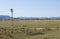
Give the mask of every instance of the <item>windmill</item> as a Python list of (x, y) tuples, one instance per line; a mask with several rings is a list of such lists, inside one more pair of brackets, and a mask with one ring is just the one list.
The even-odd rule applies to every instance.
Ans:
[(12, 23), (12, 27), (13, 25), (13, 9), (12, 8), (10, 9), (12, 18), (11, 17)]

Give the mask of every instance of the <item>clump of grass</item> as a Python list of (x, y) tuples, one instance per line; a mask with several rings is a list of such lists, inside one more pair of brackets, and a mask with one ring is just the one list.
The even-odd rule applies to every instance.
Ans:
[(50, 39), (48, 37), (44, 37), (44, 39)]

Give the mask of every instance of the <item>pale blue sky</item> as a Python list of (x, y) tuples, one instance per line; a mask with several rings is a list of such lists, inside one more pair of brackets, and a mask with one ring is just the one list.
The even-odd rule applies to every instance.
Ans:
[(10, 8), (13, 8), (14, 12), (14, 17), (53, 17), (60, 16), (60, 0), (0, 0), (0, 15), (10, 15), (11, 17)]

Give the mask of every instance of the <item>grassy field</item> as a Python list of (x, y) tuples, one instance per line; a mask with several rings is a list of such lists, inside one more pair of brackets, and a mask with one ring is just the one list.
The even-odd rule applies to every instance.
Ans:
[(60, 30), (48, 31), (44, 31), (45, 34), (41, 35), (40, 34), (38, 35), (28, 36), (21, 31), (22, 26), (23, 27), (30, 28), (55, 28), (60, 27), (60, 20), (14, 20), (13, 22), (13, 26), (11, 26), (12, 24), (10, 20), (0, 20), (0, 39), (26, 39), (24, 38), (29, 39), (60, 39)]

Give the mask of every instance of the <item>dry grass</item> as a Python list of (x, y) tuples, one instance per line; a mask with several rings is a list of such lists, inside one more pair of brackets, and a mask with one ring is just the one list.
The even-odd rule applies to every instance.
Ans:
[(27, 35), (23, 33), (20, 29), (23, 27), (30, 28), (56, 28), (57, 30), (57, 27), (60, 27), (60, 20), (14, 20), (14, 24), (13, 25), (15, 26), (10, 26), (12, 25), (10, 20), (4, 20), (0, 21), (0, 39), (26, 39), (24, 38), (29, 39), (45, 39), (47, 37), (49, 39), (60, 39), (59, 35), (60, 37), (60, 29), (59, 31), (55, 30), (57, 31), (44, 31), (45, 34), (43, 35), (39, 35), (31, 36), (27, 38)]

